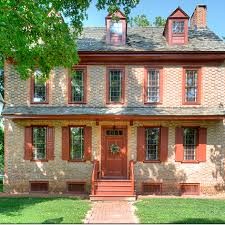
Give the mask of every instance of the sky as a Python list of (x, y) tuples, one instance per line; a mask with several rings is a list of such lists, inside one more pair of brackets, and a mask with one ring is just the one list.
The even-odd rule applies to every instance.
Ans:
[[(207, 5), (207, 24), (210, 29), (220, 36), (225, 36), (225, 0), (140, 0), (140, 3), (135, 7), (137, 8), (132, 9), (130, 16), (134, 16), (142, 14), (145, 14), (152, 23), (157, 15), (166, 18), (179, 6), (191, 17), (196, 5), (201, 4)], [(88, 11), (88, 19), (84, 21), (84, 26), (105, 26), (105, 16), (107, 15), (107, 11), (99, 11), (95, 8), (95, 4), (96, 0), (94, 0), (91, 6)]]

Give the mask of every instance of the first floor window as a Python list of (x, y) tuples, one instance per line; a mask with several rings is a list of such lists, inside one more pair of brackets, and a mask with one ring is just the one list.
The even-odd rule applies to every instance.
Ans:
[(146, 92), (147, 90), (146, 97), (147, 97), (146, 100), (147, 103), (156, 103), (160, 101), (160, 71), (158, 70), (152, 69), (148, 71), (147, 76), (147, 83)]
[(185, 102), (197, 102), (198, 88), (198, 71), (196, 70), (186, 70), (185, 73)]
[(84, 102), (84, 70), (76, 69), (78, 70), (73, 71), (71, 81), (71, 101), (74, 102)]
[(47, 132), (47, 128), (45, 127), (33, 127), (33, 159), (36, 160), (42, 160), (46, 159), (46, 146)]
[(70, 127), (70, 159), (73, 160), (83, 160), (84, 158), (84, 128), (82, 127)]
[(145, 129), (146, 151), (146, 160), (159, 160), (159, 155), (160, 137), (160, 128), (147, 128)]
[(42, 78), (42, 74), (40, 70), (36, 70), (34, 73), (33, 82), (32, 81), (33, 89), (33, 94), (32, 101), (35, 103), (42, 103), (47, 102), (47, 84)]
[(184, 133), (183, 137), (184, 137), (183, 143), (184, 147), (184, 160), (196, 160), (196, 150), (197, 146), (198, 130), (197, 128), (184, 128)]
[(109, 73), (108, 85), (109, 89), (109, 102), (112, 103), (121, 103), (122, 99), (122, 83), (123, 75), (121, 70), (110, 70)]
[(173, 31), (172, 29), (173, 33), (175, 33), (179, 34), (184, 33), (184, 21), (173, 21), (173, 29), (172, 27)]

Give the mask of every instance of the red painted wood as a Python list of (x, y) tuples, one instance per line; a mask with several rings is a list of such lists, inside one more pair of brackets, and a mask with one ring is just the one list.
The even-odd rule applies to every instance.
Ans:
[(89, 161), (91, 160), (92, 146), (92, 127), (88, 127), (90, 126), (84, 128), (84, 149), (85, 153), (84, 151), (85, 160), (89, 160)]
[(200, 162), (205, 162), (206, 160), (206, 155), (207, 139), (207, 128), (199, 128), (199, 142), (198, 149), (197, 160)]
[[(109, 129), (113, 129), (113, 127), (102, 128), (102, 129), (102, 176), (105, 177), (126, 178), (127, 176), (127, 133), (126, 128), (121, 128), (119, 129), (123, 131), (123, 135), (117, 136), (107, 136), (106, 134), (106, 130)], [(110, 150), (110, 146), (113, 144), (117, 144), (120, 148), (120, 152), (115, 154), (111, 153)], [(117, 127), (114, 129), (118, 129)]]
[(160, 161), (162, 162), (166, 162), (168, 158), (168, 127), (161, 127), (161, 131), (160, 135), (161, 133), (160, 142)]
[(145, 159), (145, 128), (143, 127), (138, 127), (137, 130), (137, 161), (144, 161)]
[(47, 160), (54, 160), (54, 144), (55, 138), (54, 131), (54, 127), (48, 127), (47, 130)]
[(24, 143), (24, 159), (27, 160), (32, 160), (32, 156), (33, 154), (32, 149), (33, 151), (32, 140), (32, 127), (25, 127)]
[(175, 141), (175, 161), (180, 162), (182, 162), (184, 159), (184, 155), (183, 140), (183, 128), (177, 127), (176, 128), (176, 132), (175, 136), (176, 134)]
[(69, 160), (70, 158), (70, 132), (69, 127), (62, 127), (62, 159), (65, 160)]

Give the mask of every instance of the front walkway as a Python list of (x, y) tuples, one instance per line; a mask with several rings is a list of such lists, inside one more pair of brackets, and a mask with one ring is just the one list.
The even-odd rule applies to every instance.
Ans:
[(94, 201), (92, 210), (90, 211), (86, 217), (85, 222), (86, 223), (138, 223), (138, 220), (134, 213), (135, 210), (133, 205), (132, 202), (124, 201), (98, 201), (100, 202), (95, 202)]

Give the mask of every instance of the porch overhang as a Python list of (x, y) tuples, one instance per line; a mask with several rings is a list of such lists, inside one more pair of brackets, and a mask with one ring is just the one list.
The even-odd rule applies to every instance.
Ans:
[(65, 106), (56, 107), (52, 106), (47, 107), (43, 106), (44, 107), (30, 106), (32, 107), (25, 106), (27, 107), (9, 107), (3, 110), (3, 114), (4, 118), (16, 120), (28, 120), (32, 119), (39, 120), (81, 120), (110, 121), (112, 120), (117, 121), (121, 120), (126, 121), (131, 121), (162, 120), (217, 120), (221, 120), (225, 119), (225, 113), (224, 109), (218, 108), (189, 107), (126, 107), (87, 107)]

